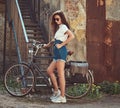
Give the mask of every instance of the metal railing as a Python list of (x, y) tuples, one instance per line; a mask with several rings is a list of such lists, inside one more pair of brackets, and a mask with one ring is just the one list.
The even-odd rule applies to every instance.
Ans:
[(22, 26), (23, 31), (26, 42), (29, 42), (26, 31), (25, 27), (22, 16), (18, 2), (18, 0), (15, 0), (18, 12)]

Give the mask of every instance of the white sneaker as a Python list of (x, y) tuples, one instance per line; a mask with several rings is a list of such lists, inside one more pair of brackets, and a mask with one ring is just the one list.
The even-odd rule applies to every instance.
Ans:
[(60, 96), (56, 98), (51, 100), (53, 103), (66, 103), (67, 101), (66, 102), (66, 97), (64, 96), (65, 97)]
[(61, 92), (58, 88), (58, 91), (54, 91), (52, 96), (49, 98), (52, 100), (60, 96)]

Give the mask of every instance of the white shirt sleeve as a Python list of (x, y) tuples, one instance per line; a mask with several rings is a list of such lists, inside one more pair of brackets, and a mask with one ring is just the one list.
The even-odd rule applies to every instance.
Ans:
[(59, 40), (64, 41), (67, 39), (68, 35), (64, 33), (68, 30), (68, 27), (65, 25), (63, 24), (59, 26), (59, 28), (55, 34), (55, 39)]
[(65, 33), (68, 29), (69, 28), (65, 25), (62, 25), (61, 30), (61, 32)]

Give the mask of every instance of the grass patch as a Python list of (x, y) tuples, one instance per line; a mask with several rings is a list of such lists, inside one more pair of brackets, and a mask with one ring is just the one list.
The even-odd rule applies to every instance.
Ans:
[(0, 93), (5, 93), (6, 91), (2, 80), (0, 80)]

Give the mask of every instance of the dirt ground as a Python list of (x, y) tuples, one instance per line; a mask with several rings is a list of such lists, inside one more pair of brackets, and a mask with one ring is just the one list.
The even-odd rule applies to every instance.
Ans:
[(50, 96), (44, 96), (46, 95), (41, 96), (38, 94), (34, 94), (34, 95), (21, 98), (14, 97), (6, 93), (0, 93), (0, 108), (120, 108), (120, 97), (119, 95), (115, 96), (103, 96), (102, 98), (93, 100), (87, 99), (84, 98), (75, 100), (71, 99), (67, 99), (67, 103), (65, 104), (55, 104), (50, 102), (49, 97)]

